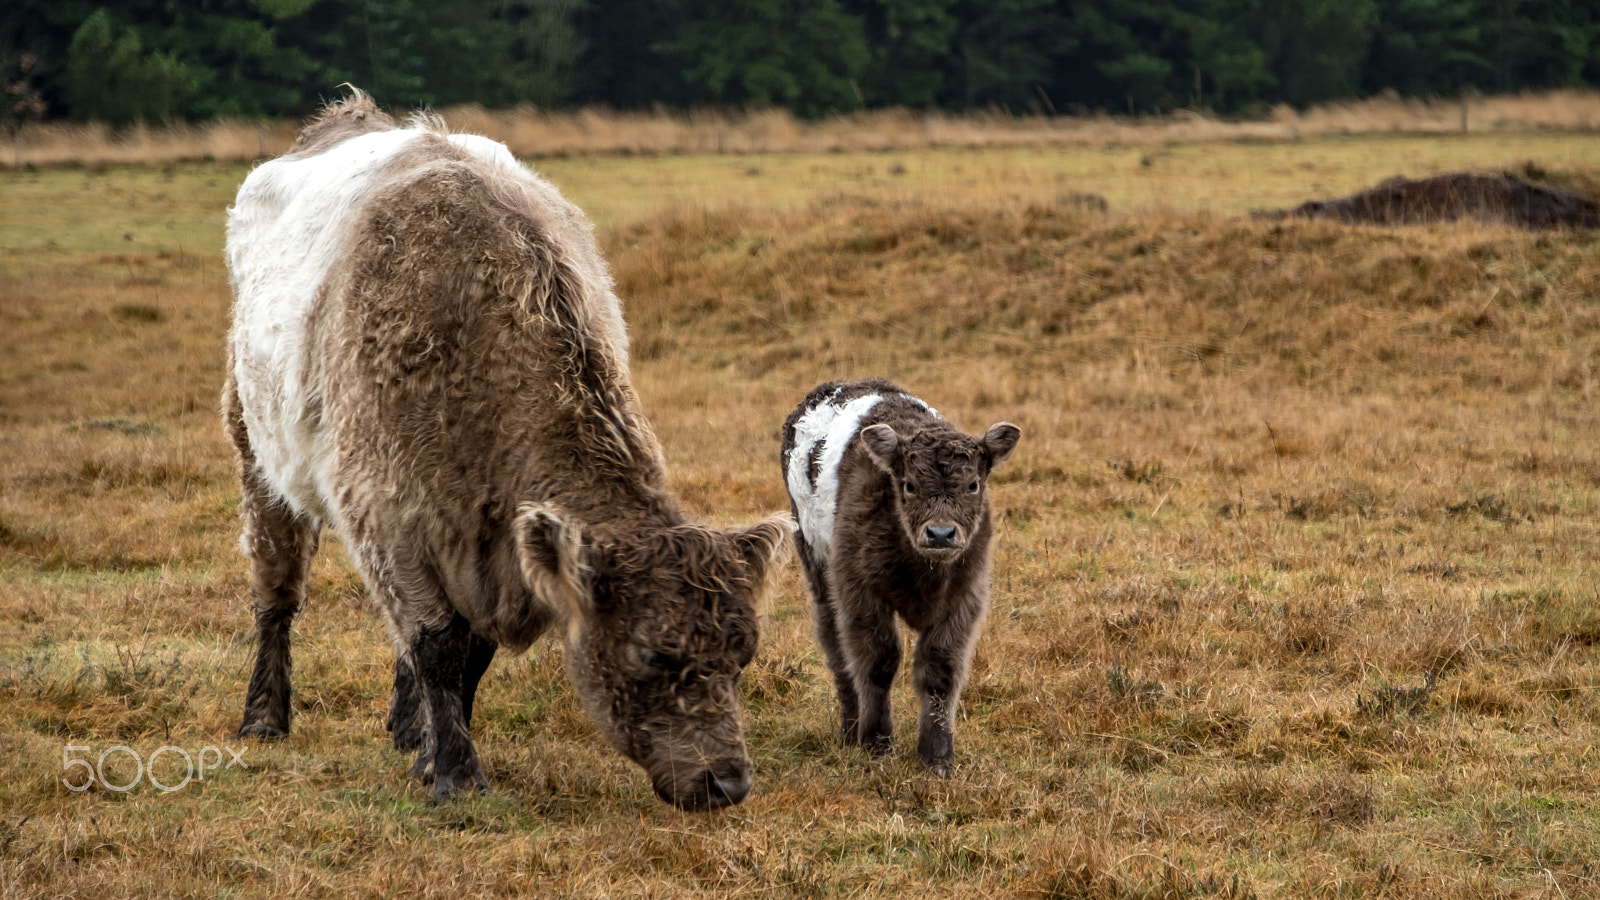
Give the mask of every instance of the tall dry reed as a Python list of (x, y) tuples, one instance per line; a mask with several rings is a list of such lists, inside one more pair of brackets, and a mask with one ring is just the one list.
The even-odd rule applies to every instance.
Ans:
[[(1600, 91), (1560, 90), (1534, 94), (1423, 100), (1384, 96), (1297, 110), (1279, 105), (1263, 120), (1228, 120), (1189, 110), (1158, 117), (1085, 116), (1081, 117), (1015, 116), (993, 110), (959, 114), (891, 109), (854, 113), (807, 123), (780, 109), (745, 111), (701, 109), (684, 112), (622, 112), (596, 108), (556, 112), (527, 107), (492, 111), (471, 105), (438, 110), (453, 129), (484, 134), (505, 142), (518, 156), (541, 157), (587, 154), (772, 153), (899, 150), (933, 147), (993, 147), (1162, 143), (1214, 140), (1292, 140), (1303, 136), (1389, 132), (1478, 133), (1545, 129), (1590, 130), (1600, 126)], [(197, 160), (248, 161), (281, 154), (290, 145), (298, 123), (227, 120), (201, 124), (142, 125), (118, 131), (103, 124), (29, 124), (12, 134), (0, 159), (7, 166), (71, 164), (157, 164)]]

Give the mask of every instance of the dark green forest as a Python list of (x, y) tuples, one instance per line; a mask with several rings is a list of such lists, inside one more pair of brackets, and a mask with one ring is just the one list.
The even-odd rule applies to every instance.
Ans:
[(621, 108), (779, 105), (806, 117), (880, 106), (953, 109), (994, 107), (1022, 114), (1157, 113), (1184, 107), (1249, 116), (1279, 102), (1303, 106), (1390, 91), (1412, 97), (1600, 85), (1600, 0), (808, 0), (7, 0), (0, 9), (0, 125), (36, 120), (162, 121), (306, 114), (348, 82), (399, 108), (475, 102), (491, 108), (527, 103), (546, 108), (599, 105)]

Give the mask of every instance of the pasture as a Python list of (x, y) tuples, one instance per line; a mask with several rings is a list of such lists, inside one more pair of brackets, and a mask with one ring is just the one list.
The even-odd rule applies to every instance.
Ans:
[[(993, 609), (963, 700), (954, 776), (938, 781), (917, 773), (909, 677), (896, 681), (897, 756), (877, 761), (836, 741), (832, 685), (813, 640), (798, 566), (790, 562), (764, 617), (762, 648), (743, 679), (756, 786), (749, 800), (720, 814), (683, 814), (655, 800), (642, 773), (602, 743), (566, 683), (553, 641), (494, 664), (483, 682), (473, 729), (495, 795), (430, 806), (383, 732), (393, 652), (336, 540), (319, 553), (309, 606), (297, 622), (294, 735), (273, 745), (236, 738), (251, 652), (246, 564), (237, 552), (237, 482), (217, 414), (230, 297), (220, 253), (224, 211), (247, 168), (226, 164), (0, 170), (0, 896), (296, 897), (874, 897), (878, 896), (1556, 898), (1600, 895), (1600, 386), (1600, 243), (1593, 232), (1532, 233), (1473, 223), (1406, 229), (1250, 219), (1247, 211), (1347, 193), (1392, 175), (1535, 164), (1556, 172), (1600, 172), (1600, 147), (1590, 134), (1503, 134), (731, 156), (565, 157), (535, 165), (598, 222), (633, 334), (633, 377), (667, 453), (675, 488), (698, 516), (726, 525), (788, 508), (776, 459), (783, 416), (820, 380), (891, 376), (970, 432), (1004, 418), (1025, 438), (992, 483), (998, 522)], [(91, 761), (116, 785), (169, 744), (215, 766), (178, 789), (75, 790)], [(194, 769), (169, 750), (148, 771), (170, 786)]]

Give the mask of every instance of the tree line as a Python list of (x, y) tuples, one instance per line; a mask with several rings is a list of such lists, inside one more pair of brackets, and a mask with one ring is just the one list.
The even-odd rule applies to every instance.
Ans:
[(1429, 96), (1600, 85), (1600, 4), (1590, 0), (117, 0), (7, 0), (0, 12), (0, 123), (65, 118), (113, 122), (305, 115), (346, 82), (360, 86), (386, 105), (405, 107), (477, 103), (487, 106), (784, 106), (805, 117), (880, 106), (953, 109), (996, 106), (1016, 113), (1161, 112), (1185, 107), (1246, 116), (1279, 102), (1300, 106), (1388, 91)]

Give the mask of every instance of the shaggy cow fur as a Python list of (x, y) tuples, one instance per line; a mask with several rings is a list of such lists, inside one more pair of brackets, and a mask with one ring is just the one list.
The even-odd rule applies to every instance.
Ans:
[(814, 389), (786, 419), (781, 455), (785, 479), (799, 528), (796, 539), (811, 596), (818, 640), (836, 682), (844, 739), (881, 753), (893, 748), (889, 690), (902, 657), (897, 616), (918, 634), (913, 667), (914, 686), (920, 702), (918, 753), (922, 765), (935, 775), (947, 775), (953, 758), (953, 720), (976, 641), (987, 613), (992, 529), (987, 483), (991, 470), (1011, 453), (1021, 435), (1017, 426), (998, 422), (981, 439), (960, 432), (924, 403), (887, 380), (875, 379), (853, 383), (829, 382)]
[(689, 522), (668, 490), (663, 456), (628, 379), (626, 335), (609, 274), (582, 214), (497, 144), (422, 120), (402, 128), (358, 92), (306, 128), (288, 155), (258, 167), (243, 184), (229, 218), (227, 254), (236, 299), (223, 418), (239, 457), (244, 551), (251, 559), (259, 648), (240, 733), (271, 738), (290, 728), (290, 621), (305, 599), (309, 567), (322, 523), (335, 528), (391, 628), (398, 656), (391, 724), (397, 746), (420, 745), (412, 772), (439, 797), (486, 784), (469, 731), (475, 689), (498, 646), (522, 650), (551, 625), (560, 626), (571, 677), (586, 708), (612, 744), (646, 769), (659, 796), (686, 809), (715, 808), (744, 798), (753, 772), (743, 742), (736, 679), (757, 648), (755, 602), (789, 532), (782, 518), (727, 532)]

